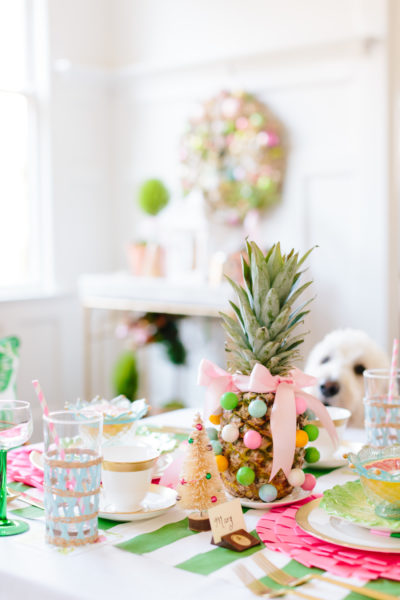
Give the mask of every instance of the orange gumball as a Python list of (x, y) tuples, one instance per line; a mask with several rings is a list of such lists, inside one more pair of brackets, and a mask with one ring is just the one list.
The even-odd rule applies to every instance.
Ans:
[(218, 455), (214, 458), (216, 458), (217, 466), (219, 471), (221, 472), (225, 471), (228, 467), (228, 461), (226, 457), (222, 455)]
[(305, 430), (297, 430), (296, 433), (296, 447), (302, 447), (306, 446), (309, 440), (309, 438)]
[(219, 425), (220, 423), (221, 417), (222, 416), (213, 414), (209, 418), (210, 422), (215, 425)]

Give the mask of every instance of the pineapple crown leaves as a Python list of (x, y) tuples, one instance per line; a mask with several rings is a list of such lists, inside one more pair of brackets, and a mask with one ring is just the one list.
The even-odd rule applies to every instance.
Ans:
[(227, 277), (230, 284), (236, 293), (237, 303), (229, 302), (237, 318), (221, 313), (224, 328), (228, 336), (226, 347), (228, 355), (228, 367), (233, 371), (249, 374), (256, 363), (264, 364), (273, 374), (285, 375), (293, 367), (293, 363), (299, 358), (298, 346), (302, 343), (307, 332), (293, 336), (294, 331), (310, 311), (306, 309), (313, 297), (294, 308), (295, 303), (313, 282), (309, 281), (298, 287), (297, 282), (304, 271), (300, 269), (314, 248), (309, 249), (301, 258), (293, 249), (288, 255), (281, 254), (280, 243), (273, 245), (265, 256), (256, 243), (246, 241), (248, 261), (242, 258), (242, 268), (244, 283), (242, 287)]

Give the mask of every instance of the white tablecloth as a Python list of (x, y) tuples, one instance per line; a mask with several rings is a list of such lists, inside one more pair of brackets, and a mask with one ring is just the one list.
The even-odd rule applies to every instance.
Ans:
[[(225, 598), (231, 600), (244, 600), (255, 597), (235, 581), (229, 582), (214, 576), (201, 576), (166, 565), (147, 556), (140, 556), (123, 551), (109, 544), (92, 545), (89, 550), (64, 555), (50, 551), (40, 544), (27, 543), (26, 533), (18, 536), (0, 539), (0, 600), (65, 600), (69, 599), (82, 600), (134, 600), (166, 598), (188, 600), (218, 600)], [(169, 426), (190, 427), (193, 410), (184, 410), (151, 418), (145, 421), (153, 424)], [(311, 593), (324, 599), (339, 600), (347, 595), (347, 591), (329, 586), (329, 593), (323, 583), (316, 582)], [(339, 470), (318, 479), (317, 492), (350, 478), (348, 472)], [(36, 536), (42, 540), (44, 534), (43, 523), (30, 519), (31, 534), (29, 540)], [(279, 554), (275, 553), (276, 564), (279, 564)], [(285, 597), (293, 600), (295, 596), (289, 595)], [(142, 524), (131, 523), (133, 528)]]

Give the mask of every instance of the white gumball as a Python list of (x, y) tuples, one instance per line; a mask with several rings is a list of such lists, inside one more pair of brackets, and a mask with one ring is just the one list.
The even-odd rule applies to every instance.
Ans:
[(288, 479), (289, 484), (295, 487), (301, 486), (304, 482), (305, 480), (305, 475), (303, 471), (299, 468), (295, 468), (290, 471), (290, 472), (287, 479)]
[(234, 442), (238, 439), (239, 435), (239, 431), (238, 427), (234, 424), (228, 424), (223, 427), (221, 434), (221, 436), (224, 441), (233, 443)]

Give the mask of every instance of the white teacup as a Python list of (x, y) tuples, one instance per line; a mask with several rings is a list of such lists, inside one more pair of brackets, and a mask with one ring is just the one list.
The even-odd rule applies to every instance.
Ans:
[(111, 504), (116, 511), (127, 512), (138, 510), (149, 489), (153, 471), (159, 455), (155, 449), (145, 445), (134, 445), (130, 446), (109, 446), (103, 447), (102, 482), (107, 504)]
[[(320, 453), (320, 461), (330, 460), (336, 458), (335, 452), (337, 451), (327, 431), (319, 420), (310, 421), (319, 428), (319, 436), (311, 445), (317, 448)], [(339, 441), (338, 446), (339, 447), (343, 437), (344, 432), (347, 426), (351, 413), (348, 409), (340, 407), (333, 407), (329, 406), (326, 407), (331, 418), (335, 426)]]

